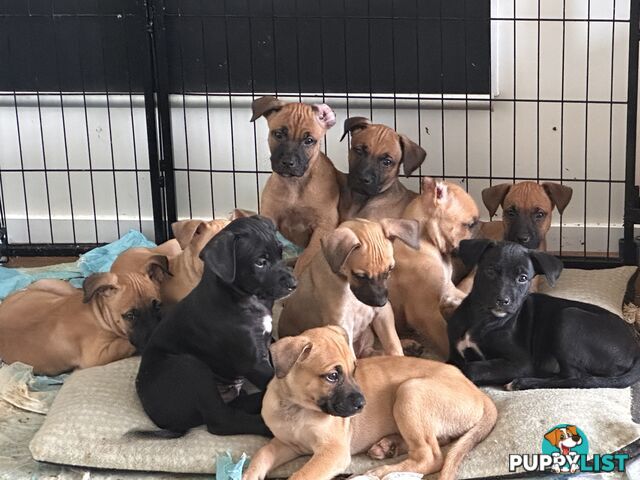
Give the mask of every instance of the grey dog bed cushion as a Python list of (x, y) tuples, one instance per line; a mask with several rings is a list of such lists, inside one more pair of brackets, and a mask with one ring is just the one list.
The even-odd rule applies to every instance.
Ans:
[[(77, 371), (68, 378), (53, 404), (43, 425), (30, 444), (32, 455), (36, 460), (62, 464), (111, 469), (214, 474), (216, 456), (229, 451), (236, 460), (243, 452), (252, 455), (268, 440), (262, 437), (246, 435), (219, 437), (210, 434), (203, 428), (194, 429), (180, 439), (139, 439), (126, 435), (128, 431), (155, 428), (142, 409), (133, 384), (140, 359), (131, 358), (100, 367)], [(499, 389), (486, 389), (499, 410), (498, 422), (492, 433), (469, 454), (461, 466), (460, 478), (508, 475), (508, 454), (513, 453), (540, 453), (543, 435), (556, 424), (571, 423), (582, 429), (589, 439), (590, 453), (612, 453), (640, 438), (640, 426), (633, 422), (630, 411), (632, 400), (631, 389), (600, 389), (536, 390), (517, 392), (506, 392)], [(610, 291), (610, 305), (621, 305), (626, 283), (636, 268), (609, 269), (610, 277), (598, 279), (597, 287)], [(354, 459), (347, 473), (361, 473), (379, 463), (359, 454)], [(308, 459), (300, 458), (272, 472), (270, 478), (288, 477)], [(593, 273), (567, 270), (562, 274), (580, 277)]]

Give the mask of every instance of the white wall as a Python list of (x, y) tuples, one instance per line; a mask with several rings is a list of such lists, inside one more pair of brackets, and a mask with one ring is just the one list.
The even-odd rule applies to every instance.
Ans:
[[(578, 103), (492, 102), (469, 101), (466, 111), (464, 97), (442, 98), (407, 96), (397, 101), (395, 116), (391, 101), (373, 98), (373, 121), (392, 125), (423, 145), (429, 154), (421, 171), (422, 175), (467, 177), (466, 154), (469, 176), (488, 177), (490, 173), (495, 177), (552, 178), (561, 176), (574, 190), (574, 198), (563, 216), (563, 250), (582, 251), (585, 240), (587, 252), (606, 252), (609, 233), (611, 252), (616, 250), (621, 231), (624, 184), (605, 181), (624, 181), (626, 106), (580, 102), (587, 98), (591, 101), (626, 101), (628, 22), (605, 22), (565, 22), (564, 98)], [(250, 172), (269, 170), (266, 122), (262, 119), (250, 125), (249, 99), (234, 97), (232, 110), (227, 99), (210, 97), (208, 107), (203, 97), (172, 98), (175, 165), (179, 169), (188, 167), (206, 172), (175, 172), (180, 216), (211, 217), (213, 197), (217, 217), (234, 208), (234, 183), (232, 173), (208, 173), (209, 168), (248, 171), (235, 176), (237, 206), (257, 209), (256, 177), (261, 188), (268, 175)], [(88, 109), (86, 123), (83, 104), (65, 96), (64, 126), (69, 147), (65, 153), (63, 124), (59, 101), (47, 99), (52, 105), (42, 108), (42, 133), (33, 99), (20, 97), (17, 110), (24, 167), (42, 168), (44, 154), (48, 166), (65, 167), (67, 159), (74, 168), (88, 168), (87, 129), (93, 165), (109, 169), (113, 161), (117, 168), (131, 168), (136, 153), (138, 164), (147, 167), (145, 117), (140, 98), (134, 98), (132, 109), (128, 97), (110, 99), (110, 120), (102, 98), (91, 99), (96, 106)], [(517, 61), (514, 66), (514, 21), (497, 19), (492, 22), (494, 84), (494, 98), (528, 100), (541, 99), (559, 101), (562, 97), (562, 21), (561, 0), (540, 0), (540, 62), (538, 71), (538, 21), (517, 21), (515, 43)], [(329, 97), (325, 101), (335, 109), (339, 124), (326, 135), (326, 151), (340, 169), (346, 169), (347, 142), (340, 143), (341, 125), (347, 114), (371, 116), (370, 99), (350, 96), (348, 101)], [(11, 242), (27, 242), (22, 175), (3, 171), (2, 182)], [(40, 173), (25, 173), (32, 241), (50, 241), (44, 176)], [(71, 174), (71, 187), (78, 241), (95, 241), (89, 172)], [(49, 173), (49, 187), (56, 243), (73, 241), (69, 211), (69, 182), (66, 173)], [(111, 173), (93, 173), (100, 242), (116, 239), (114, 181)], [(0, 167), (19, 168), (20, 156), (13, 97), (0, 97)], [(136, 173), (122, 172), (115, 177), (121, 231), (138, 227)], [(515, 2), (517, 18), (538, 18), (538, 2), (533, 0), (493, 1), (492, 17), (513, 19)], [(148, 173), (138, 173), (142, 228), (150, 236), (152, 232)], [(612, 19), (614, 0), (592, 0), (590, 18)], [(566, 0), (566, 19), (587, 18), (587, 1)], [(477, 202), (489, 179), (470, 180), (466, 184)], [(629, 19), (629, 0), (615, 0), (615, 19)], [(551, 236), (551, 249), (559, 248), (558, 215)], [(417, 189), (418, 179), (408, 179), (407, 184)], [(302, 99), (318, 103), (316, 97)], [(134, 124), (135, 144), (130, 128)]]

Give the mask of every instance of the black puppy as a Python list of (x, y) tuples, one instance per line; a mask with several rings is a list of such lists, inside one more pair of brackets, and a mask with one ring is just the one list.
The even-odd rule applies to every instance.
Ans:
[(598, 306), (554, 297), (538, 293), (528, 294), (530, 282), (536, 274), (544, 275), (552, 286), (562, 270), (562, 261), (546, 253), (528, 249), (516, 243), (484, 240), (465, 240), (460, 243), (459, 256), (470, 266), (478, 265), (473, 288), (449, 321), (450, 362), (460, 367), (473, 382), (480, 385), (506, 384), (508, 390), (539, 388), (623, 388), (640, 380), (640, 345), (633, 329), (619, 317)]
[[(206, 245), (200, 255), (205, 265), (202, 280), (191, 293), (171, 309), (155, 330), (144, 350), (136, 382), (137, 391), (145, 411), (157, 426), (168, 431), (159, 436), (171, 436), (170, 432), (181, 433), (204, 423), (210, 433), (221, 435), (236, 434), (271, 435), (260, 415), (262, 393), (273, 375), (268, 348), (271, 341), (271, 311), (274, 301), (292, 292), (297, 285), (291, 271), (282, 261), (282, 248), (276, 238), (276, 231), (272, 222), (264, 217), (254, 216), (233, 221)], [(243, 394), (228, 402), (227, 396), (236, 397), (245, 378), (262, 392), (255, 394)]]

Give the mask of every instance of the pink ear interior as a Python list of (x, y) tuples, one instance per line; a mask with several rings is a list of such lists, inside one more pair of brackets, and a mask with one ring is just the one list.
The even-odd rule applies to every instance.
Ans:
[(333, 111), (328, 105), (324, 104), (314, 104), (313, 107), (318, 113), (318, 120), (323, 124), (326, 129), (333, 127), (336, 123), (336, 117)]
[(438, 200), (442, 199), (442, 198), (444, 194), (444, 190), (443, 186), (439, 185), (436, 188), (436, 197)]

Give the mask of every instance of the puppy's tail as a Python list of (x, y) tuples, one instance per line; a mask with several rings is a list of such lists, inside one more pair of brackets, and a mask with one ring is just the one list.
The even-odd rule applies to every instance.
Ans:
[(454, 480), (459, 467), (464, 458), (476, 445), (487, 437), (492, 430), (497, 420), (497, 410), (494, 404), (486, 394), (482, 393), (483, 405), (483, 413), (478, 422), (458, 439), (447, 454), (439, 476), (439, 480)]
[(185, 435), (187, 432), (178, 432), (170, 430), (160, 429), (162, 430), (132, 430), (124, 434), (125, 438), (138, 439), (172, 439), (179, 438)]

